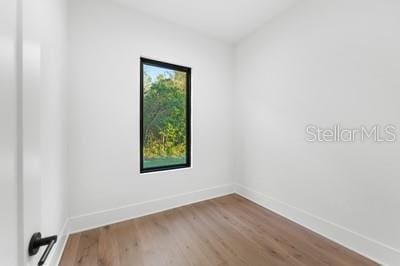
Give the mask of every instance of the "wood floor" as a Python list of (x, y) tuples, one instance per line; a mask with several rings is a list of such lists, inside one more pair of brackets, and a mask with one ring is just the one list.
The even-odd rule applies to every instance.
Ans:
[(237, 195), (232, 195), (218, 198), (107, 226), (71, 235), (68, 240), (60, 265), (65, 266), (79, 265), (92, 266), (99, 266), (110, 265), (121, 266), (152, 265), (156, 266), (169, 265), (264, 265), (278, 266), (283, 265), (301, 265), (305, 266), (320, 265), (378, 265), (372, 261), (349, 250), (272, 212)]

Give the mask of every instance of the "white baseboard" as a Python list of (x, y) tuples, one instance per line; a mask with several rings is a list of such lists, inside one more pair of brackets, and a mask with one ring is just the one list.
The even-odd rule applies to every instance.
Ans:
[(267, 196), (264, 194), (243, 186), (239, 184), (235, 184), (235, 192), (240, 195), (254, 202), (279, 214), (313, 231), (338, 243), (383, 265), (388, 265), (392, 266), (400, 265), (400, 251), (387, 245), (352, 231), (344, 227), (331, 222), (300, 209), (280, 201)]
[(64, 223), (64, 224), (59, 233), (57, 241), (47, 260), (45, 264), (45, 266), (52, 266), (59, 265), (60, 260), (67, 241), (68, 235), (69, 235), (67, 230), (68, 226), (68, 218), (67, 218)]
[(68, 231), (70, 234), (87, 230), (139, 217), (186, 205), (197, 202), (225, 195), (230, 194), (234, 192), (234, 186), (231, 184), (204, 189), (176, 195), (138, 203), (102, 211), (78, 216), (69, 218)]

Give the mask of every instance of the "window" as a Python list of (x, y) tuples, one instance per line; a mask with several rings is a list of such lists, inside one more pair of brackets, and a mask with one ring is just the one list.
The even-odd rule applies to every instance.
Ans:
[(141, 173), (188, 167), (190, 167), (191, 160), (190, 155), (191, 141), (190, 137), (191, 127), (190, 117), (191, 105), (190, 89), (191, 81), (191, 69), (187, 67), (141, 58), (141, 76), (140, 85), (141, 101), (140, 138), (141, 144)]

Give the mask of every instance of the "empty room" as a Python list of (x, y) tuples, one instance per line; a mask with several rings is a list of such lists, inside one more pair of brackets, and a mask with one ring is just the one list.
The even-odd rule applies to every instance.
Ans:
[(0, 112), (0, 179), (0, 266), (191, 266), (287, 266), (362, 266), (377, 265), (400, 266), (400, 1), (391, 0), (41, 0), (0, 0), (0, 59), (1, 79)]

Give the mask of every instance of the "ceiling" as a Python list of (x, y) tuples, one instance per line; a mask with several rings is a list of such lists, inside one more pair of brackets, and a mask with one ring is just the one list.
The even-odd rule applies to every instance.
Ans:
[(141, 12), (197, 31), (226, 42), (236, 43), (250, 33), (254, 31), (274, 16), (292, 5), (299, 0), (112, 0), (131, 7)]

